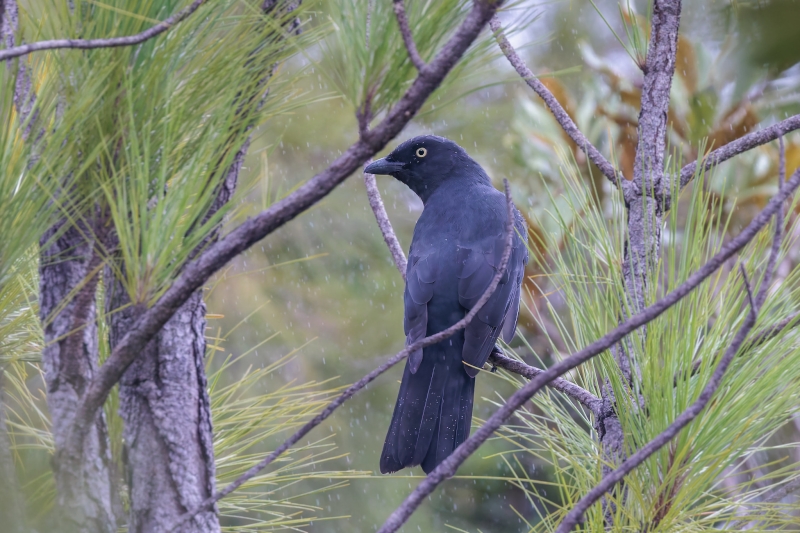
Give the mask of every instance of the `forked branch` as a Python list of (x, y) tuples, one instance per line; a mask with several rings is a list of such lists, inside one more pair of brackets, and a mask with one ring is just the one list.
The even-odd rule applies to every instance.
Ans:
[(176, 14), (140, 33), (129, 36), (99, 39), (60, 39), (43, 41), (17, 46), (0, 51), (0, 61), (23, 56), (38, 51), (58, 49), (91, 49), (120, 47), (140, 44), (168, 30), (185, 19), (193, 13), (208, 0), (194, 0), (194, 2)]
[(372, 371), (348, 388), (322, 411), (271, 453), (226, 487), (209, 498), (196, 508), (185, 514), (169, 530), (173, 530), (235, 490), (254, 476), (326, 419), (347, 400), (393, 366), (413, 352), (447, 339), (470, 323), (495, 292), (506, 270), (511, 255), (513, 238), (515, 233), (513, 223), (514, 219), (513, 208), (508, 182), (505, 181), (505, 190), (508, 216), (505, 231), (504, 251), (497, 269), (489, 285), (473, 308), (460, 320), (445, 330), (410, 344), (376, 369)]
[(430, 473), (389, 517), (377, 533), (392, 533), (399, 529), (428, 495), (432, 493), (444, 480), (454, 475), (458, 467), (510, 417), (521, 406), (551, 381), (612, 347), (628, 334), (656, 318), (691, 292), (744, 246), (751, 241), (778, 211), (783, 203), (800, 184), (800, 168), (787, 183), (742, 232), (727, 243), (705, 264), (678, 287), (658, 301), (642, 310), (599, 339), (545, 371), (518, 390), (472, 435)]

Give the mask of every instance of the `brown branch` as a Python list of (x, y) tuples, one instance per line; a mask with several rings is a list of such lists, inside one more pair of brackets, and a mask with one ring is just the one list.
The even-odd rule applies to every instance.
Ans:
[(182, 21), (197, 10), (207, 0), (195, 0), (192, 4), (181, 11), (156, 25), (138, 34), (122, 37), (98, 39), (60, 39), (36, 42), (7, 49), (0, 51), (0, 60), (4, 60), (23, 56), (38, 51), (58, 49), (87, 49), (108, 48), (137, 45), (165, 32), (175, 25)]
[(494, 33), (499, 46), (509, 62), (526, 83), (544, 102), (564, 131), (586, 155), (614, 185), (619, 187), (621, 183), (624, 189), (630, 184), (597, 149), (588, 140), (573, 121), (555, 97), (542, 82), (538, 80), (520, 57), (505, 36), (498, 17), (494, 16), (490, 22), (490, 27)]
[(473, 308), (460, 320), (447, 329), (410, 344), (376, 369), (371, 372), (349, 387), (323, 410), (270, 454), (248, 470), (233, 482), (194, 509), (182, 516), (169, 530), (173, 530), (200, 512), (240, 487), (292, 446), (327, 418), (348, 399), (412, 352), (443, 341), (447, 339), (468, 325), (493, 295), (505, 273), (511, 255), (514, 233), (514, 208), (508, 182), (504, 179), (507, 210), (504, 251), (497, 269), (489, 285)]
[(377, 533), (391, 533), (400, 528), (427, 496), (446, 479), (454, 475), (458, 467), (484, 442), (522, 405), (551, 381), (612, 347), (627, 335), (659, 316), (679, 301), (706, 279), (752, 239), (769, 221), (781, 205), (800, 184), (800, 168), (784, 187), (751, 222), (742, 232), (722, 247), (719, 252), (677, 288), (655, 303), (632, 316), (613, 330), (576, 353), (554, 365), (515, 392), (482, 426), (431, 472), (390, 516)]
[[(740, 262), (740, 267), (750, 307), (744, 322), (725, 352), (708, 382), (697, 399), (685, 410), (662, 432), (629, 457), (617, 468), (606, 476), (571, 509), (557, 529), (555, 533), (568, 533), (582, 520), (585, 512), (609, 491), (629, 473), (676, 437), (681, 431), (704, 410), (718, 389), (729, 366), (738, 352), (744, 347), (746, 340), (756, 321), (758, 313), (765, 300), (774, 272), (781, 245), (783, 220), (783, 201), (780, 201), (775, 212), (776, 226), (773, 236), (768, 262), (758, 294), (754, 296), (744, 266)], [(779, 196), (784, 183), (779, 179)], [(793, 176), (800, 179), (800, 170)]]
[(377, 186), (375, 175), (364, 173), (364, 179), (368, 200), (375, 216), (376, 220), (385, 242), (391, 254), (395, 264), (405, 282), (406, 277), (407, 260), (390, 222)]
[(427, 66), (419, 54), (414, 41), (406, 14), (403, 0), (393, 0), (393, 6), (402, 38), (408, 54), (409, 58), (419, 73)]
[[(800, 115), (795, 115), (764, 129), (747, 134), (709, 153), (701, 160), (702, 170), (705, 171), (735, 156), (777, 139), (792, 131), (800, 129)], [(693, 178), (697, 171), (698, 161), (685, 165), (680, 171), (680, 188), (685, 187)]]
[(381, 122), (351, 146), (326, 169), (312, 178), (288, 196), (272, 205), (266, 210), (236, 227), (223, 238), (209, 247), (185, 268), (154, 305), (140, 316), (97, 373), (76, 413), (74, 426), (68, 444), (73, 449), (78, 449), (95, 414), (102, 406), (110, 390), (117, 382), (126, 368), (183, 303), (217, 271), (239, 254), (322, 199), (398, 134), (416, 113), (475, 39), (499, 6), (499, 2), (476, 1), (464, 21), (424, 71), (420, 73), (403, 96)]
[[(600, 417), (601, 413), (602, 400), (583, 388), (572, 382), (563, 378), (556, 378), (546, 385), (566, 395), (579, 402), (592, 412), (596, 416)], [(545, 372), (545, 370), (525, 364), (526, 363), (505, 356), (499, 348), (495, 347), (488, 360), (492, 364), (509, 372), (517, 374), (531, 380)]]

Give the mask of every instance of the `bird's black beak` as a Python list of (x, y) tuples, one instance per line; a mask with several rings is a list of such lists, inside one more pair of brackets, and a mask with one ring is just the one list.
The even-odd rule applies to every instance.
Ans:
[(403, 169), (404, 165), (402, 162), (390, 161), (385, 158), (383, 158), (370, 163), (364, 170), (364, 172), (370, 174), (387, 175), (391, 175), (399, 172)]

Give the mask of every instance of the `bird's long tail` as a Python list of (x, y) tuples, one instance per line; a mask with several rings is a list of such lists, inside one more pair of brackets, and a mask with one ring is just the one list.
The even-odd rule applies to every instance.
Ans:
[(423, 359), (416, 373), (411, 373), (409, 363), (406, 365), (391, 423), (385, 442), (380, 462), (381, 473), (394, 472), (406, 467), (420, 465), (426, 473), (431, 471), (468, 437), (471, 425), (474, 391), (474, 379), (467, 374), (461, 361), (460, 350), (456, 351), (447, 342), (425, 348)]

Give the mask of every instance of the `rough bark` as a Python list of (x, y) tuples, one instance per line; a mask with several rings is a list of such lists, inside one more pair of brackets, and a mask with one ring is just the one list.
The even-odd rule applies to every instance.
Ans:
[[(198, 290), (182, 305), (124, 374), (120, 382), (120, 413), (125, 425), (126, 460), (131, 507), (128, 531), (146, 533), (168, 531), (181, 515), (198, 506), (215, 492), (215, 468), (210, 403), (204, 366), (205, 351), (206, 307), (202, 297), (202, 290)], [(119, 282), (112, 282), (113, 289), (107, 296), (107, 305), (110, 316), (110, 347), (114, 348), (140, 314), (139, 307), (131, 306), (116, 312), (130, 302)], [(227, 203), (233, 194), (249, 142), (238, 151), (206, 219)], [(199, 513), (174, 531), (182, 533), (215, 532), (220, 528), (215, 505), (210, 511)], [(107, 279), (113, 278), (107, 269)]]
[[(654, 272), (660, 253), (662, 215), (665, 200), (664, 161), (670, 93), (675, 66), (681, 7), (681, 0), (654, 0), (651, 24), (651, 35), (644, 69), (644, 76), (638, 125), (638, 142), (635, 160), (633, 188), (624, 191), (627, 210), (627, 232), (622, 269), (625, 292), (625, 300), (622, 313), (623, 318), (639, 312), (646, 307), (646, 297), (650, 275)], [(607, 476), (627, 458), (623, 429), (616, 414), (616, 401), (609, 383), (603, 387), (601, 416), (595, 422), (604, 457), (603, 476)], [(637, 396), (635, 382), (637, 378), (636, 345), (629, 340), (615, 346), (612, 351), (621, 372)], [(607, 524), (612, 524), (614, 508), (603, 499)], [(639, 334), (646, 335), (644, 327)]]
[(56, 504), (58, 518), (65, 531), (112, 533), (116, 531), (115, 509), (117, 498), (104, 412), (98, 411), (80, 450), (75, 453), (67, 453), (66, 444), (76, 410), (98, 366), (98, 348), (95, 301), (96, 273), (101, 263), (93, 250), (94, 242), (86, 237), (93, 234), (85, 227), (80, 229), (72, 225), (64, 229), (63, 221), (53, 227), (43, 236), (40, 263), (40, 317), (43, 324), (45, 345), (42, 356), (47, 388), (47, 399), (56, 451), (53, 463), (57, 493)]

